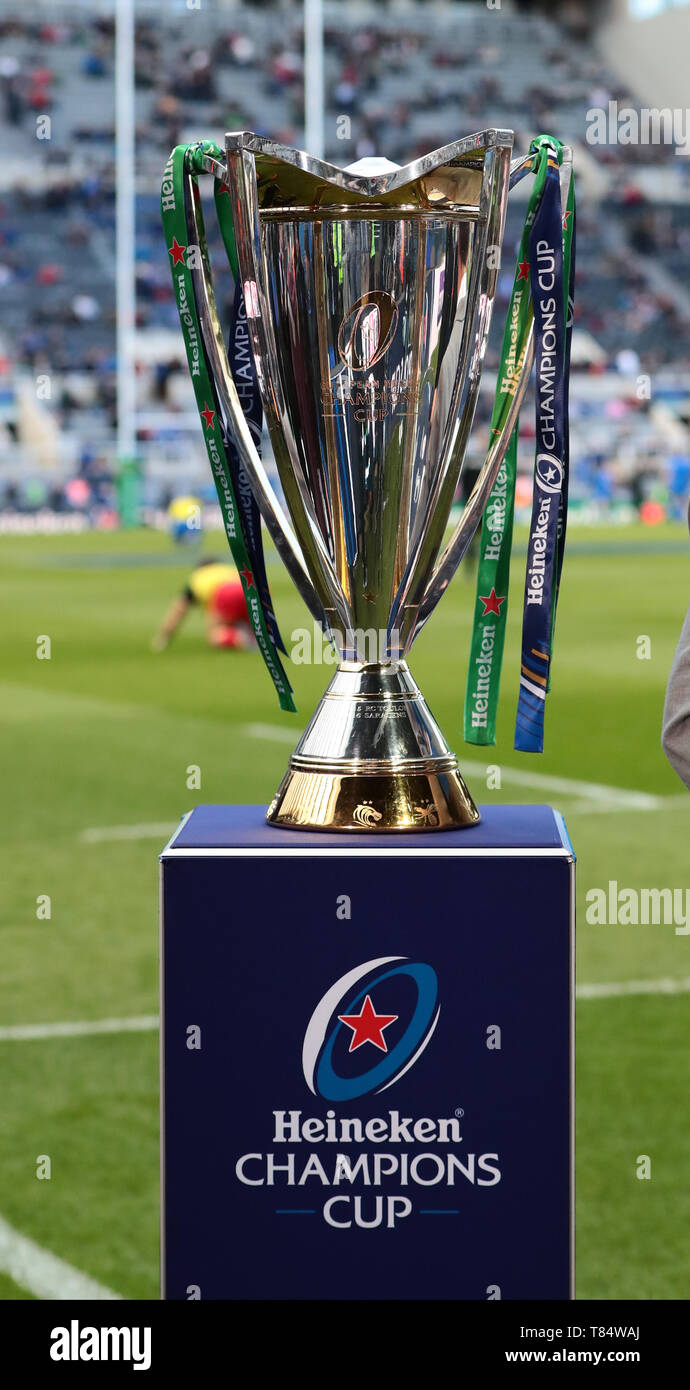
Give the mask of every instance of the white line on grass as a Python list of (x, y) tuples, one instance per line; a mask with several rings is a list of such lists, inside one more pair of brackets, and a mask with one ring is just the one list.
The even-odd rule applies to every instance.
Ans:
[[(0, 1027), (0, 1042), (34, 1040), (102, 1034), (156, 1031), (159, 1026), (159, 1018), (153, 1015), (82, 1022), (62, 1022)], [(673, 978), (666, 977), (658, 979), (587, 983), (576, 985), (576, 995), (578, 999), (587, 1000), (634, 995), (666, 995), (690, 992), (690, 977)]]
[[(501, 776), (506, 782), (546, 792), (551, 792), (585, 799), (571, 810), (634, 810), (647, 811), (657, 810), (683, 802), (690, 810), (690, 799), (685, 795), (662, 797), (654, 794), (536, 772), (523, 768), (510, 767), (500, 763)], [(262, 723), (253, 723), (243, 727), (247, 737), (295, 745), (302, 731), (295, 731), (285, 727)], [(460, 756), (460, 768), (485, 773), (488, 762)]]
[(263, 723), (252, 723), (243, 727), (243, 732), (249, 737), (289, 744), (295, 746), (303, 731), (302, 729), (296, 730), (290, 728)]
[(121, 840), (123, 841), (162, 837), (169, 838), (174, 824), (170, 821), (165, 822), (88, 828), (79, 833), (79, 839), (84, 843), (97, 843)]
[[(513, 768), (500, 763), (501, 777), (507, 782), (538, 790), (586, 798), (589, 802), (616, 805), (627, 809), (654, 810), (662, 799), (652, 794), (536, 772), (521, 768)], [(461, 757), (460, 764), (485, 773), (487, 764), (478, 760)]]
[(129, 1032), (145, 1032), (157, 1029), (159, 1022), (157, 1014), (124, 1018), (112, 1018), (93, 1021), (57, 1022), (22, 1025), (15, 1025), (0, 1027), (0, 1041), (18, 1041), (64, 1037), (76, 1037), (97, 1034), (107, 1034)]
[(98, 1283), (15, 1229), (0, 1215), (0, 1270), (7, 1274), (16, 1284), (25, 1289), (41, 1300), (119, 1300), (121, 1296), (108, 1288)]
[(686, 793), (674, 796), (662, 797), (650, 797), (650, 804), (645, 806), (636, 803), (629, 805), (622, 800), (600, 801), (583, 799), (570, 803), (567, 809), (569, 817), (579, 813), (588, 815), (627, 811), (647, 811), (680, 810), (683, 803), (690, 812), (690, 799)]
[(660, 995), (684, 993), (690, 992), (690, 977), (676, 979), (672, 978), (664, 978), (653, 980), (641, 980), (633, 981), (590, 983), (577, 986), (576, 993), (578, 999), (588, 1000), (633, 995)]

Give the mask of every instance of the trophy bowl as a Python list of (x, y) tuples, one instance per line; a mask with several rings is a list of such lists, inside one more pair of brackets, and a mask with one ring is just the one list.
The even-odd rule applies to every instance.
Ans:
[[(453, 534), (444, 540), (474, 417), (499, 268), (510, 179), (529, 169), (529, 156), (511, 166), (512, 131), (486, 129), (402, 167), (371, 159), (344, 170), (247, 132), (226, 135), (226, 164), (209, 158), (203, 165), (228, 187), (254, 363), (289, 520), (274, 493), (246, 424), (224, 346), (206, 261), (192, 272), (204, 346), (211, 367), (219, 412), (244, 465), (265, 523), (302, 596), (338, 650), (339, 662), (328, 689), (302, 735), (268, 813), (268, 822), (291, 828), (382, 832), (468, 827), (480, 819), (456, 760), (407, 667), (408, 651), (456, 571), (482, 516), (518, 415), (533, 358), (529, 343), (473, 491)], [(199, 238), (196, 201), (188, 198), (188, 239)]]

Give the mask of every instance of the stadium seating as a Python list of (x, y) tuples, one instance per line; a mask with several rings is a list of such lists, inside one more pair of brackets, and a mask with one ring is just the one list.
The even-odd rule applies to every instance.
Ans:
[[(327, 158), (341, 164), (375, 151), (401, 162), (468, 131), (499, 123), (516, 127), (519, 148), (539, 129), (553, 129), (597, 162), (605, 181), (599, 205), (585, 204), (578, 234), (577, 324), (603, 352), (606, 365), (615, 371), (621, 347), (641, 360), (640, 371), (689, 370), (688, 305), (674, 300), (674, 286), (688, 281), (690, 240), (684, 230), (685, 171), (669, 146), (586, 148), (586, 111), (611, 96), (634, 105), (594, 53), (547, 18), (504, 13), (499, 27), (491, 10), (460, 5), (447, 12), (422, 5), (374, 8), (363, 24), (361, 8), (327, 7)], [(20, 371), (47, 362), (60, 381), (69, 372), (83, 374), (90, 419), (106, 449), (113, 420), (114, 316), (114, 154), (113, 23), (100, 17), (75, 18), (73, 9), (55, 4), (51, 25), (19, 20), (0, 22), (5, 61), (0, 80), (0, 136), (12, 155), (1, 175), (0, 280), (4, 292), (2, 329), (10, 355)], [(174, 141), (241, 127), (272, 133), (290, 143), (303, 143), (303, 73), (299, 9), (283, 8), (281, 28), (260, 8), (204, 6), (191, 21), (169, 6), (159, 6), (155, 26), (145, 14), (138, 24), (136, 58), (138, 325), (143, 330), (176, 330), (176, 313), (161, 242), (157, 189), (163, 163)], [(662, 165), (678, 203), (648, 204), (641, 189), (645, 164)], [(522, 206), (511, 202), (506, 239), (506, 265), (511, 264), (521, 224)], [(219, 257), (219, 301), (227, 303), (231, 284)], [(50, 139), (37, 139), (37, 119), (50, 116)], [(151, 401), (162, 374), (150, 371)], [(498, 324), (487, 363), (496, 361)], [(69, 428), (78, 428), (78, 401), (69, 419)], [(212, 246), (219, 240), (209, 218)]]

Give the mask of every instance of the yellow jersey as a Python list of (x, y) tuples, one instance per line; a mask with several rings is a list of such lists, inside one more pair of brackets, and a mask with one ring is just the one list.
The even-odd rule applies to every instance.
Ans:
[(224, 584), (239, 582), (236, 570), (233, 565), (220, 562), (215, 562), (199, 567), (191, 573), (185, 593), (188, 598), (206, 608), (210, 605), (217, 590)]

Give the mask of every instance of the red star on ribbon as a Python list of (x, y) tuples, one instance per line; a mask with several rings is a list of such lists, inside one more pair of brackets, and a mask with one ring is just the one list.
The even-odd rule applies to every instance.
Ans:
[(567, 230), (567, 223), (568, 219), (572, 214), (572, 210), (566, 210), (563, 217), (563, 231)]
[(529, 276), (529, 263), (526, 259), (525, 261), (518, 263), (518, 274), (517, 278), (519, 282), (522, 279), (528, 280)]
[(497, 596), (495, 589), (493, 586), (488, 596), (478, 596), (484, 606), (482, 616), (492, 613), (500, 617), (500, 605), (506, 601), (506, 596)]
[(184, 264), (184, 254), (186, 250), (186, 246), (180, 244), (174, 236), (172, 245), (169, 249), (168, 247), (169, 253), (172, 257), (172, 263), (174, 267), (179, 263)]
[(200, 413), (206, 424), (206, 428), (209, 429), (212, 427), (214, 418), (216, 412), (207, 405), (205, 407)]
[(352, 1052), (367, 1042), (371, 1043), (381, 1051), (388, 1052), (387, 1045), (383, 1037), (383, 1031), (400, 1016), (394, 1015), (377, 1015), (370, 997), (367, 993), (360, 1014), (338, 1016), (339, 1020), (351, 1028), (353, 1033), (348, 1051)]
[(253, 574), (246, 566), (240, 573), (244, 579), (245, 583), (248, 588), (255, 587), (255, 584)]

